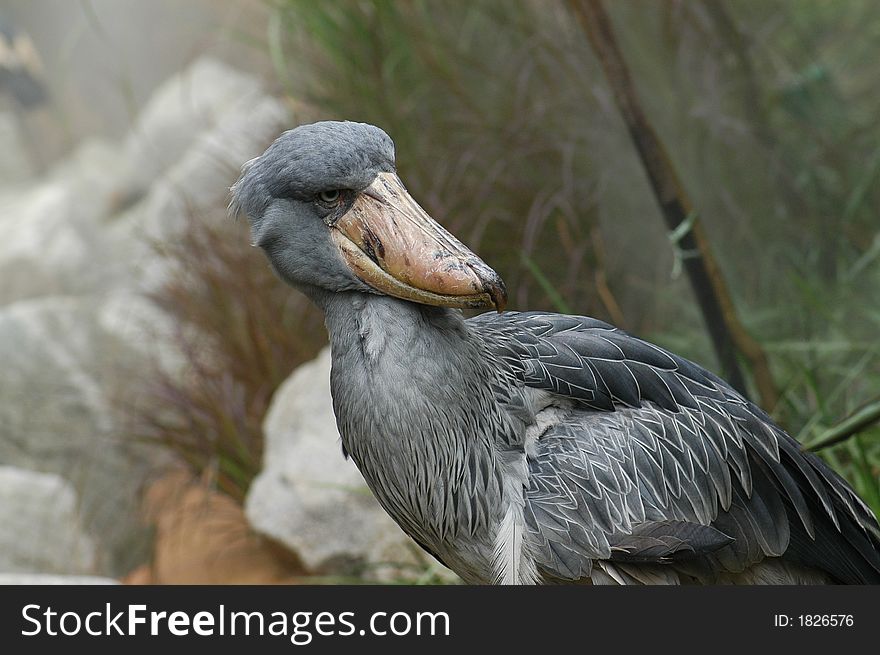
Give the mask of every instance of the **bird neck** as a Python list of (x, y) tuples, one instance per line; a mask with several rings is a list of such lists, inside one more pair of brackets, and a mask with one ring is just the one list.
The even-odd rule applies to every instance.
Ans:
[[(318, 300), (318, 304), (323, 310), (334, 356), (344, 357), (349, 365), (357, 364), (369, 370), (402, 368), (411, 371), (418, 360), (436, 360), (447, 351), (460, 351), (464, 348), (470, 356), (478, 349), (460, 311), (452, 309), (417, 304), (387, 296), (354, 292), (333, 293)], [(437, 384), (437, 380), (431, 380), (432, 386)]]
[[(419, 305), (388, 297), (351, 292), (328, 295), (318, 301), (325, 313), (332, 354), (331, 386), (334, 409), (343, 443), (380, 502), (407, 532), (421, 541), (436, 544), (462, 530), (472, 533), (491, 521), (487, 498), (498, 497), (491, 435), (505, 427), (492, 394), (493, 371), (481, 340), (469, 330), (459, 311)], [(426, 525), (435, 533), (424, 534)]]

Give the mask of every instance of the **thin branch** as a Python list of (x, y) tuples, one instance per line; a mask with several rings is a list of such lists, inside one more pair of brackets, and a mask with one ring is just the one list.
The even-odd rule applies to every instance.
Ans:
[(849, 417), (826, 431), (816, 439), (805, 446), (808, 450), (816, 451), (836, 445), (863, 431), (870, 426), (880, 421), (880, 399), (865, 406)]
[(569, 0), (569, 5), (582, 27), (606, 75), (615, 101), (640, 157), (669, 230), (675, 234), (683, 265), (701, 310), (725, 377), (740, 393), (745, 393), (745, 382), (737, 358), (737, 350), (750, 361), (762, 405), (770, 411), (779, 399), (764, 351), (740, 323), (724, 279), (715, 260), (701, 223), (681, 184), (665, 148), (641, 107), (629, 70), (618, 47), (611, 22), (600, 0)]

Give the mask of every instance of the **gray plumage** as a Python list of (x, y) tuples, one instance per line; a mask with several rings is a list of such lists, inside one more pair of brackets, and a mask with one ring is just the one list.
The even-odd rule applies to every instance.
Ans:
[[(320, 123), (286, 132), (261, 157), (248, 164), (233, 191), (233, 206), (250, 216), (254, 238), (281, 277), (310, 296), (325, 313), (332, 351), (331, 389), (342, 442), (382, 506), (409, 535), (468, 582), (718, 583), (791, 582), (880, 583), (880, 529), (870, 510), (840, 478), (722, 380), (693, 363), (592, 318), (545, 313), (486, 313), (466, 321), (458, 310), (419, 304), (384, 295), (358, 278), (331, 243), (328, 231), (379, 173), (394, 171), (393, 144), (379, 128), (356, 123)], [(339, 209), (329, 210), (315, 200), (315, 193), (343, 189)]]

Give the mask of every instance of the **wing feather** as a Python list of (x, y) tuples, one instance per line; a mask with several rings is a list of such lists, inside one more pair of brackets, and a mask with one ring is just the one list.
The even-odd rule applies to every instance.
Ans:
[[(478, 316), (468, 322), (485, 340), (490, 358), (498, 362), (510, 384), (519, 386), (519, 412), (541, 400), (558, 414), (528, 450), (529, 486), (525, 493), (524, 517), (529, 546), (547, 579), (634, 580), (635, 563), (611, 567), (611, 561), (637, 553), (641, 561), (669, 562), (700, 575), (739, 572), (766, 557), (785, 557), (823, 570), (842, 582), (880, 582), (880, 529), (873, 514), (842, 479), (772, 422), (770, 418), (716, 376), (697, 365), (595, 319), (554, 314), (510, 312)], [(661, 526), (680, 526), (673, 534), (663, 535)], [(718, 532), (724, 540), (707, 539)], [(683, 563), (682, 552), (694, 555)]]

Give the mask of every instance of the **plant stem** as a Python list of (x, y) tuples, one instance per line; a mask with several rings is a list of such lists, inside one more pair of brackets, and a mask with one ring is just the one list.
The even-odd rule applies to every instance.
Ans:
[(815, 451), (820, 450), (840, 443), (857, 434), (874, 423), (880, 421), (880, 399), (863, 407), (854, 414), (827, 430), (816, 439), (805, 446), (808, 450)]
[[(762, 405), (769, 411), (777, 404), (778, 395), (764, 351), (740, 323), (724, 279), (712, 254), (709, 242), (676, 173), (667, 152), (641, 106), (629, 70), (617, 44), (610, 19), (599, 0), (569, 0), (569, 5), (579, 21), (606, 75), (615, 101), (640, 157), (669, 230), (678, 236), (677, 243), (684, 255), (683, 264), (702, 313), (725, 377), (741, 393), (746, 394), (745, 381), (737, 359), (737, 350), (750, 361)], [(690, 217), (690, 229), (676, 232)]]

